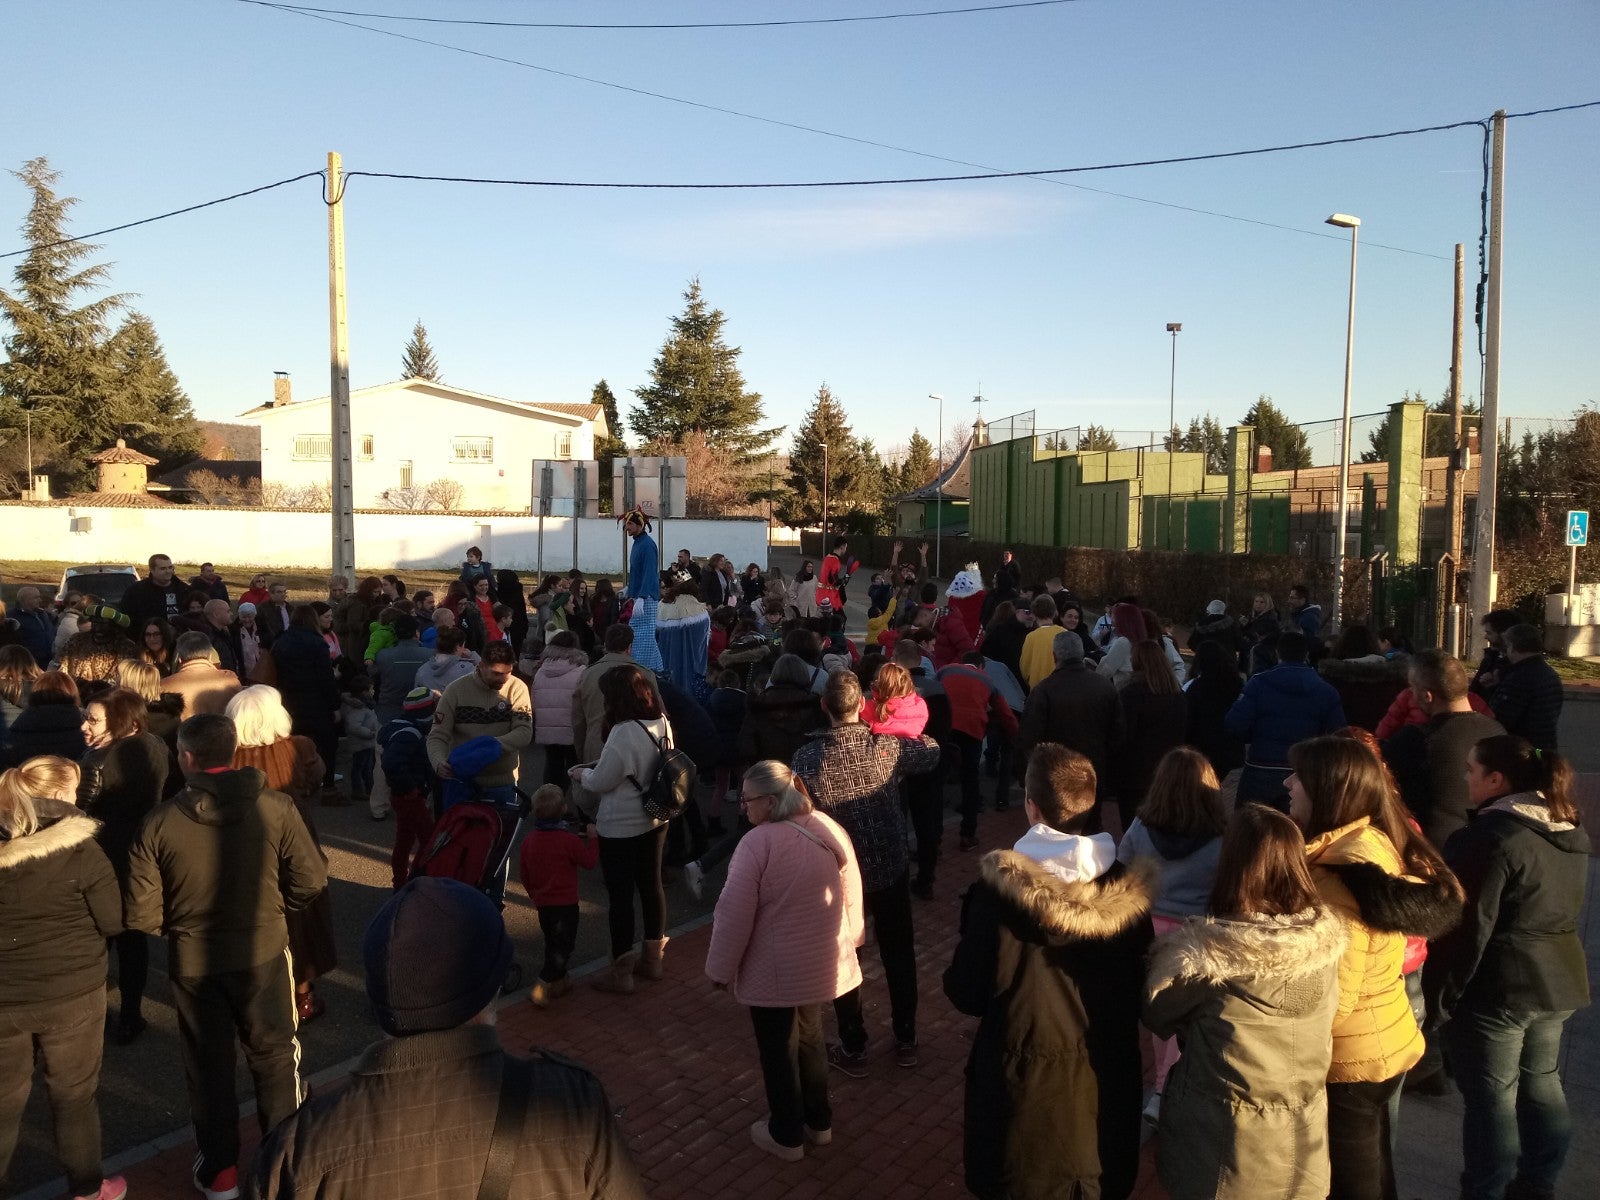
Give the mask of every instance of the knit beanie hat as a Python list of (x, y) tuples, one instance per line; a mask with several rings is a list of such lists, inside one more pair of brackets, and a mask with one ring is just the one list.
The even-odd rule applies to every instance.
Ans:
[(513, 945), (495, 903), (479, 891), (453, 879), (422, 877), (407, 882), (378, 912), (365, 932), (363, 947), (367, 992), (380, 1026), (390, 1035), (399, 1036), (457, 1028), (484, 1009), (498, 994), (512, 960)]
[(436, 695), (429, 687), (416, 687), (409, 691), (403, 699), (402, 709), (407, 719), (418, 720), (431, 716), (436, 706)]
[(1209, 603), (1206, 609), (1206, 614), (1214, 616), (1224, 614), (1226, 610), (1226, 603), (1222, 600), (1218, 599)]
[(258, 611), (257, 607), (254, 603), (246, 601), (241, 603), (238, 607), (238, 615), (242, 616), (249, 615), (255, 615)]
[(105, 621), (116, 625), (124, 629), (130, 628), (131, 623), (129, 617), (114, 607), (107, 605), (102, 604), (92, 606), (85, 610), (84, 615), (92, 621)]

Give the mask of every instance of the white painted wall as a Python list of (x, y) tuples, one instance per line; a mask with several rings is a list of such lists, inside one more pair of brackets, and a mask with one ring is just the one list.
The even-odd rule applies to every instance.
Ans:
[[(208, 560), (227, 565), (328, 568), (331, 563), (331, 525), (329, 513), (246, 510), (179, 505), (161, 508), (94, 508), (0, 504), (0, 560), (130, 563), (140, 565), (153, 553), (166, 553), (184, 562)], [(496, 566), (521, 570), (564, 571), (575, 565), (585, 572), (619, 574), (625, 569), (622, 528), (609, 518), (545, 518), (541, 553), (538, 518), (527, 516), (466, 517), (437, 513), (357, 513), (355, 517), (356, 559), (362, 570), (443, 569), (458, 566), (468, 545), (479, 544)], [(767, 566), (767, 530), (764, 520), (671, 520), (657, 529), (664, 562), (684, 546), (699, 558), (718, 552), (726, 554), (741, 568), (750, 561)]]
[[(591, 421), (510, 410), (505, 405), (428, 391), (417, 381), (406, 382), (352, 393), (353, 496), (357, 507), (379, 507), (383, 491), (402, 486), (402, 463), (411, 462), (413, 484), (419, 488), (440, 477), (455, 479), (465, 487), (462, 509), (528, 511), (531, 501), (533, 460), (561, 457), (562, 435), (571, 435), (570, 458), (582, 460), (594, 457), (594, 427)], [(331, 461), (295, 458), (295, 440), (302, 435), (328, 435), (329, 409), (325, 399), (252, 412), (244, 418), (260, 426), (263, 480), (293, 488), (330, 482)], [(493, 438), (493, 459), (489, 462), (456, 462), (452, 451), (453, 438)], [(372, 437), (372, 457), (363, 457), (364, 438)]]

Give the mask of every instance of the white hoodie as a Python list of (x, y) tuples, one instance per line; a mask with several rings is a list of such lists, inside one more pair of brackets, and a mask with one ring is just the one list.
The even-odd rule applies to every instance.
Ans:
[(1062, 833), (1040, 822), (1032, 826), (1014, 846), (1014, 850), (1039, 863), (1045, 871), (1068, 883), (1093, 881), (1105, 873), (1116, 862), (1116, 846), (1112, 836), (1104, 832), (1088, 836)]

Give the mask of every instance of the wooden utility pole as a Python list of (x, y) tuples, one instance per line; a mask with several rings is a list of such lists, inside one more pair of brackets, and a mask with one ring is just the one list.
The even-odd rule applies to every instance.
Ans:
[(1465, 285), (1464, 278), (1464, 246), (1457, 242), (1455, 249), (1454, 303), (1451, 370), (1450, 374), (1452, 398), (1450, 443), (1454, 452), (1447, 476), (1447, 551), (1455, 563), (1459, 564), (1462, 553), (1464, 507), (1463, 470), (1465, 463), (1466, 440), (1463, 435), (1463, 382)]
[(1494, 549), (1498, 464), (1498, 410), (1501, 339), (1501, 287), (1503, 264), (1503, 215), (1506, 119), (1504, 109), (1494, 113), (1492, 131), (1491, 184), (1484, 308), (1485, 361), (1480, 430), (1480, 477), (1471, 572), (1469, 630), (1475, 629), (1493, 606)]
[(329, 236), (330, 360), (332, 572), (354, 586), (355, 563), (349, 361), (344, 248), (342, 159), (339, 153), (329, 151), (327, 173)]

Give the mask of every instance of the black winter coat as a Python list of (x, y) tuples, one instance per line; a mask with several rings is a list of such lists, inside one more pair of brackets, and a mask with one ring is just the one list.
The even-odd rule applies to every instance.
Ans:
[(1226, 729), (1225, 715), (1242, 690), (1242, 681), (1237, 677), (1200, 676), (1192, 681), (1184, 693), (1186, 708), (1185, 741), (1205, 755), (1220, 779), (1245, 762), (1244, 742)]
[(810, 733), (826, 728), (828, 723), (817, 695), (809, 690), (789, 685), (775, 685), (750, 696), (739, 735), (740, 758), (751, 763), (769, 759), (790, 763), (795, 753), (808, 741)]
[(1127, 813), (1134, 810), (1129, 805), (1143, 800), (1158, 765), (1166, 753), (1185, 741), (1188, 708), (1183, 692), (1155, 695), (1142, 680), (1135, 679), (1119, 695), (1124, 717), (1125, 739), (1114, 757), (1115, 790)]
[(1040, 742), (1056, 742), (1087, 756), (1095, 767), (1101, 796), (1109, 793), (1111, 758), (1114, 748), (1122, 742), (1125, 730), (1123, 711), (1112, 681), (1077, 662), (1059, 666), (1031, 691), (1020, 718), (1015, 757), (1017, 776), (1022, 778), (1031, 749)]
[(985, 655), (1006, 666), (1026, 691), (1027, 687), (1020, 666), (1021, 652), (1029, 630), (1020, 622), (1013, 619), (993, 628), (986, 633), (980, 645)]
[(88, 751), (82, 763), (77, 803), (82, 810), (100, 823), (98, 840), (120, 881), (127, 878), (129, 853), (144, 819), (164, 796), (170, 760), (165, 742), (147, 731), (118, 739), (109, 745)]
[(330, 657), (328, 644), (313, 630), (291, 626), (273, 641), (271, 651), (277, 671), (277, 686), (284, 705), (293, 719), (295, 732), (316, 738), (318, 732), (331, 728), (341, 703), (336, 674)]
[(1139, 1011), (1145, 980), (1144, 956), (1154, 938), (1150, 913), (1156, 872), (1146, 863), (1116, 865), (1093, 881), (1067, 883), (1024, 854), (1002, 850), (984, 856), (980, 878), (964, 896), (958, 946), (943, 979), (944, 992), (959, 1011), (981, 1018), (966, 1069), (964, 1137), (966, 1185), (978, 1197), (1012, 1200), (1077, 1197), (1119, 1200), (1131, 1193), (1138, 1171), (1142, 1093)]
[(76, 998), (104, 986), (107, 962), (106, 939), (122, 931), (121, 898), (111, 866), (95, 840), (95, 822), (69, 804), (43, 798), (34, 802), (40, 828), (21, 836), (9, 824), (0, 821), (0, 1008)]
[(1448, 841), (1443, 855), (1468, 895), (1463, 920), (1451, 933), (1432, 942), (1423, 977), (1430, 1020), (1439, 1022), (1458, 1009), (1479, 1012), (1559, 1012), (1587, 1006), (1590, 998), (1584, 952), (1576, 927), (1583, 908), (1591, 840), (1582, 828), (1554, 823), (1536, 793), (1506, 796), (1478, 810), (1471, 822)]
[(1536, 655), (1516, 663), (1509, 663), (1501, 670), (1499, 683), (1490, 697), (1491, 709), (1508, 733), (1523, 737), (1539, 750), (1552, 751), (1557, 750), (1557, 728), (1563, 702), (1563, 692), (1560, 678), (1542, 655)]
[(36, 756), (55, 755), (77, 762), (83, 758), (87, 748), (82, 729), (83, 713), (76, 705), (67, 700), (29, 705), (5, 731), (5, 748), (0, 760), (7, 767), (19, 765)]

